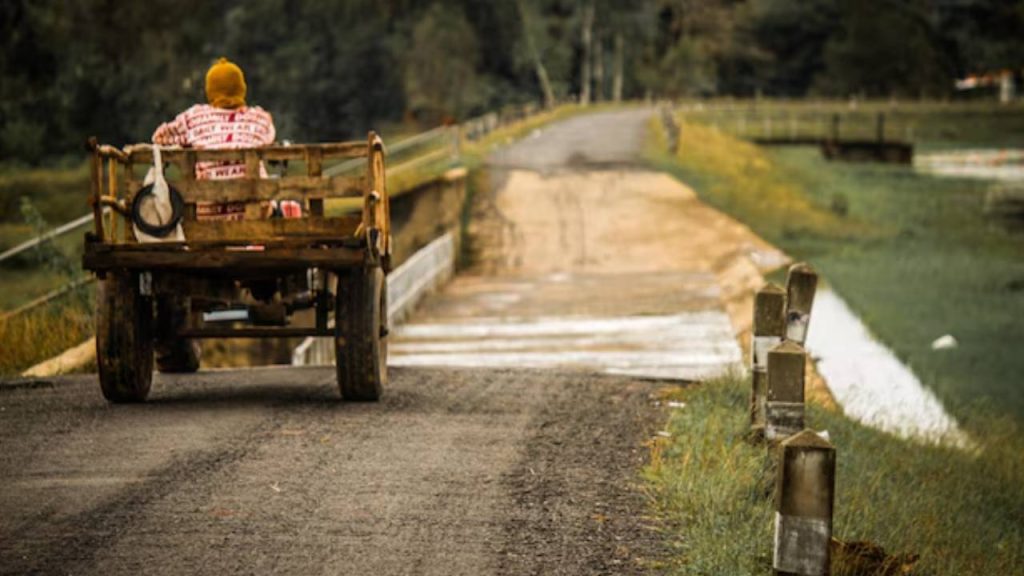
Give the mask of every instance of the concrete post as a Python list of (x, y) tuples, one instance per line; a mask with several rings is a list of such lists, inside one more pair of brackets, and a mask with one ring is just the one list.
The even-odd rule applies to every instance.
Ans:
[(791, 341), (785, 341), (768, 351), (767, 370), (767, 380), (765, 438), (770, 441), (777, 441), (796, 433), (804, 428), (804, 391), (806, 355), (802, 347)]
[(786, 292), (787, 297), (786, 308), (786, 339), (794, 341), (801, 346), (805, 344), (818, 278), (817, 273), (807, 263), (798, 263), (791, 266), (788, 270)]
[(763, 436), (765, 421), (765, 409), (767, 397), (767, 374), (768, 352), (782, 342), (785, 332), (785, 291), (775, 283), (768, 283), (755, 294), (751, 349), (752, 391), (750, 407), (751, 417), (751, 426), (756, 436)]
[(773, 571), (776, 576), (802, 575), (807, 576), (823, 576), (830, 573), (830, 561), (829, 544), (831, 539), (835, 484), (835, 448), (827, 441), (810, 430), (804, 430), (781, 442), (775, 494), (775, 527), (773, 553)]

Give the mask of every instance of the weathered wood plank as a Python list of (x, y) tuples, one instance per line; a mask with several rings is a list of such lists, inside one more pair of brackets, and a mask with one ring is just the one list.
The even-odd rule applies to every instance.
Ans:
[[(174, 180), (169, 184), (180, 192), (187, 203), (204, 202), (224, 203), (235, 202), (258, 202), (273, 199), (293, 199), (304, 201), (310, 198), (338, 198), (362, 196), (366, 185), (366, 178), (362, 176), (346, 177), (319, 178), (306, 176), (291, 176), (283, 178), (261, 179), (244, 178), (229, 180)], [(131, 199), (143, 185), (136, 180), (128, 191)]]
[(261, 177), (260, 171), (261, 161), (259, 154), (254, 150), (248, 150), (243, 154), (246, 170), (246, 177), (250, 179), (257, 179)]
[(101, 186), (103, 158), (95, 151), (95, 140), (89, 141), (93, 149), (93, 153), (90, 160), (90, 169), (91, 191), (89, 201), (93, 211), (94, 223), (94, 230), (98, 239), (102, 240), (105, 238), (104, 233), (104, 227), (101, 202), (102, 190)]
[(95, 271), (118, 269), (153, 270), (162, 269), (185, 270), (256, 270), (272, 272), (278, 270), (300, 270), (312, 267), (338, 269), (365, 265), (365, 249), (344, 247), (269, 249), (257, 251), (204, 250), (200, 251), (185, 250), (180, 246), (164, 246), (160, 249), (130, 250), (124, 245), (115, 250), (106, 249), (104, 244), (88, 244), (83, 259), (84, 268)]
[[(167, 163), (179, 162), (185, 154), (194, 153), (197, 161), (204, 162), (212, 161), (221, 162), (243, 162), (246, 150), (255, 150), (262, 161), (297, 160), (305, 160), (307, 150), (312, 149), (318, 150), (324, 159), (335, 159), (364, 157), (368, 154), (367, 144), (363, 142), (340, 142), (338, 143), (325, 143), (284, 146), (276, 145), (257, 148), (239, 149), (206, 150), (187, 148), (169, 148), (161, 149), (163, 161)], [(152, 163), (152, 148), (147, 145), (137, 145), (126, 149), (126, 156), (136, 163)]]
[(273, 240), (321, 238), (334, 241), (353, 236), (359, 224), (359, 218), (351, 217), (309, 217), (307, 218), (286, 219), (280, 218), (257, 220), (225, 221), (201, 221), (183, 222), (183, 228), (187, 242), (226, 241), (252, 242), (256, 243)]

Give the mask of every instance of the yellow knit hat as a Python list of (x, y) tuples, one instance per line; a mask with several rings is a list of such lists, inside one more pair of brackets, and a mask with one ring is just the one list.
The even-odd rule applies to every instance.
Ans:
[(247, 88), (242, 70), (235, 64), (225, 58), (221, 58), (212, 65), (206, 74), (205, 87), (208, 102), (215, 107), (231, 109), (238, 108), (245, 105), (245, 98)]

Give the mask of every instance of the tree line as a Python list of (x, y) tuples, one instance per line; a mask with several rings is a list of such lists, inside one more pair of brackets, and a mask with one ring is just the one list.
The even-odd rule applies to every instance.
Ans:
[(572, 98), (587, 102), (639, 97), (784, 96), (948, 97), (955, 77), (972, 72), (1024, 66), (1024, 0), (148, 0), (6, 0), (0, 4), (0, 162), (37, 163), (58, 155), (75, 153), (88, 134), (116, 144), (146, 140), (155, 126), (194, 102), (203, 101), (204, 74), (211, 61), (226, 55), (245, 69), (252, 102), (274, 113), (280, 138), (307, 141), (349, 138), (385, 122), (411, 121), (426, 124), (459, 119), (511, 104)]

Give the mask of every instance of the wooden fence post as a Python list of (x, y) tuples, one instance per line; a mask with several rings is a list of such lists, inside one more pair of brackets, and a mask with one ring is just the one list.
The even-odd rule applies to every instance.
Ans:
[(876, 117), (876, 139), (879, 144), (884, 143), (885, 139), (885, 112), (879, 112)]
[(838, 143), (840, 135), (840, 115), (836, 112), (832, 117), (831, 140)]
[(805, 344), (818, 278), (817, 273), (807, 263), (797, 263), (790, 267), (787, 275), (786, 298), (786, 339), (794, 341), (801, 346)]
[(773, 553), (773, 571), (776, 576), (802, 575), (807, 576), (823, 576), (830, 573), (830, 561), (829, 544), (831, 539), (835, 484), (835, 447), (809, 429), (783, 440), (780, 446), (780, 460), (777, 472), (775, 496), (775, 527)]
[(752, 389), (750, 406), (751, 428), (757, 438), (763, 436), (765, 423), (765, 408), (767, 396), (767, 359), (769, 350), (780, 344), (785, 334), (785, 291), (775, 283), (768, 283), (755, 294), (751, 349)]
[(767, 378), (765, 438), (770, 441), (777, 441), (796, 433), (804, 428), (804, 392), (806, 355), (802, 347), (791, 341), (785, 341), (768, 351), (767, 370)]

